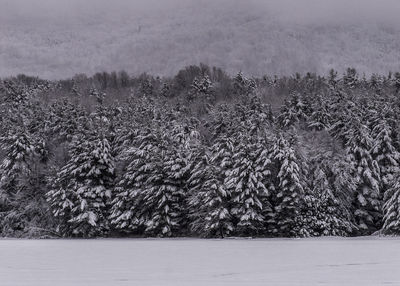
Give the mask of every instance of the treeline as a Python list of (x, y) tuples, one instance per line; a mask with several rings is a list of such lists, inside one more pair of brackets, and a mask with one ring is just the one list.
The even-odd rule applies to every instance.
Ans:
[(173, 78), (158, 78), (145, 74), (133, 78), (124, 72), (97, 74), (91, 77), (79, 75), (72, 79), (52, 82), (22, 75), (0, 81), (0, 235), (14, 237), (172, 236), (224, 237), (229, 236), (288, 237), (367, 235), (373, 233), (398, 234), (400, 230), (400, 73), (363, 78), (352, 68), (339, 77), (334, 70), (324, 77), (312, 74), (277, 77), (249, 78), (240, 73), (232, 78), (220, 69), (202, 65), (186, 67)]

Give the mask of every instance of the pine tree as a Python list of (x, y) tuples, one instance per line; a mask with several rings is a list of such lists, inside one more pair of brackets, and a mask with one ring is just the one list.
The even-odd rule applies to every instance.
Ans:
[(308, 174), (308, 178), (309, 186), (308, 191), (303, 200), (303, 207), (297, 221), (300, 226), (299, 236), (347, 236), (352, 232), (353, 228), (352, 219), (350, 213), (350, 209), (346, 208), (346, 203), (340, 200), (339, 192), (346, 192), (346, 196), (352, 196), (351, 189), (336, 189), (335, 180), (339, 179), (333, 170), (335, 166), (335, 159), (330, 156), (325, 157), (321, 153), (309, 163), (312, 165)]
[(173, 148), (165, 150), (163, 145), (161, 149), (160, 163), (161, 167), (158, 173), (152, 174), (147, 182), (149, 186), (146, 190), (144, 196), (144, 204), (149, 211), (149, 216), (146, 225), (145, 233), (164, 236), (169, 236), (178, 234), (181, 229), (185, 224), (185, 210), (183, 210), (186, 193), (184, 181), (186, 170), (186, 163), (185, 158), (181, 156), (177, 150)]
[(358, 77), (356, 69), (352, 68), (348, 68), (345, 75), (343, 77), (343, 81), (344, 85), (351, 89), (353, 89), (357, 86), (359, 79), (358, 81)]
[(23, 204), (21, 196), (30, 191), (29, 179), (32, 171), (32, 162), (36, 154), (34, 140), (26, 130), (22, 128), (22, 129), (9, 131), (5, 136), (0, 137), (0, 148), (5, 152), (5, 156), (0, 167), (0, 211), (1, 215), (0, 226), (0, 232), (6, 232), (5, 228), (9, 228), (23, 230), (24, 226), (22, 220), (12, 214)]
[(270, 194), (266, 179), (270, 176), (270, 172), (269, 168), (270, 162), (268, 151), (261, 142), (251, 142), (250, 138), (243, 138), (243, 135), (239, 140), (239, 144), (235, 149), (235, 153), (233, 157), (233, 166), (227, 173), (224, 184), (229, 191), (232, 197), (232, 207), (231, 212), (237, 223), (236, 230), (239, 234), (248, 235), (254, 235), (261, 232), (265, 223), (265, 219), (264, 214), (271, 210), (270, 206), (267, 199)]
[(211, 100), (212, 90), (213, 86), (211, 81), (207, 74), (206, 74), (201, 77), (196, 77), (191, 85), (192, 91), (191, 90), (192, 97), (196, 98), (199, 97), (206, 100)]
[(399, 167), (400, 157), (399, 151), (395, 147), (395, 140), (394, 136), (393, 127), (389, 124), (385, 118), (377, 118), (373, 124), (372, 136), (373, 142), (373, 146), (371, 152), (372, 156), (376, 161), (379, 167), (380, 171), (380, 179), (381, 177), (380, 188), (381, 192), (385, 192), (391, 185), (395, 175), (400, 171)]
[(396, 72), (394, 76), (394, 85), (396, 94), (398, 94), (400, 90), (400, 72)]
[(257, 86), (256, 82), (252, 79), (248, 79), (248, 78), (244, 76), (242, 72), (239, 72), (234, 79), (233, 87), (234, 89), (235, 94), (236, 94), (240, 96), (248, 96), (254, 92), (256, 90)]
[(354, 169), (356, 170), (356, 175), (359, 181), (356, 197), (354, 202), (356, 223), (360, 234), (362, 234), (377, 230), (380, 226), (382, 215), (380, 196), (380, 187), (379, 189), (380, 176), (379, 167), (376, 161), (372, 158), (371, 151), (373, 146), (372, 139), (366, 126), (359, 121), (355, 126), (358, 126), (352, 130), (352, 137), (347, 143), (346, 149), (351, 161), (354, 165)]
[(111, 205), (111, 222), (116, 229), (129, 233), (137, 231), (142, 231), (146, 221), (146, 217), (143, 200), (144, 198), (144, 192), (148, 183), (147, 183), (152, 173), (156, 172), (158, 167), (154, 157), (157, 151), (158, 138), (149, 131), (137, 135), (135, 145), (125, 150), (121, 159), (127, 161), (128, 164), (115, 188), (115, 195)]
[(133, 148), (129, 157), (130, 162), (116, 190), (116, 196), (112, 203), (112, 222), (117, 228), (127, 232), (138, 231), (143, 231), (146, 235), (167, 236), (177, 235), (186, 222), (184, 204), (186, 193), (187, 159), (182, 149), (185, 142), (179, 141), (186, 136), (176, 130), (183, 131), (178, 124), (174, 124), (176, 128), (174, 130), (162, 129), (149, 130), (138, 138), (137, 147)]
[(400, 178), (397, 176), (392, 185), (385, 193), (384, 199), (384, 203), (383, 207), (384, 215), (383, 221), (384, 221), (382, 229), (383, 233), (388, 234), (393, 234), (398, 235), (400, 232)]
[(312, 111), (309, 117), (308, 118), (308, 125), (311, 129), (319, 131), (324, 130), (328, 130), (332, 123), (332, 115), (329, 106), (326, 102), (327, 99), (321, 96), (318, 96), (314, 101), (312, 105)]
[(200, 154), (198, 160), (191, 171), (191, 175), (189, 181), (190, 194), (189, 201), (191, 224), (191, 230), (203, 236), (211, 237), (218, 235), (222, 238), (232, 233), (233, 229), (232, 220), (229, 208), (229, 202), (230, 196), (223, 183), (223, 176), (220, 169), (216, 167), (212, 161), (212, 154)]
[(283, 127), (288, 127), (292, 126), (298, 122), (307, 119), (308, 115), (308, 108), (304, 101), (304, 100), (300, 94), (294, 93), (289, 100), (285, 101), (285, 105), (282, 108), (280, 114), (277, 119), (278, 123)]
[(62, 234), (89, 237), (105, 234), (109, 229), (108, 216), (108, 205), (111, 198), (114, 176), (114, 162), (109, 141), (102, 136), (89, 137), (79, 136), (74, 139), (71, 145), (70, 156), (71, 158), (65, 166), (58, 172), (54, 182), (54, 188), (47, 193), (47, 197), (52, 209), (54, 216), (60, 218)]
[(274, 219), (277, 223), (273, 232), (283, 236), (297, 236), (296, 221), (296, 217), (298, 216), (300, 205), (300, 200), (304, 194), (304, 190), (301, 182), (299, 165), (298, 165), (295, 151), (293, 147), (286, 139), (281, 136), (276, 139), (273, 147), (273, 151), (272, 155), (273, 161), (276, 166), (276, 171), (277, 179), (275, 188), (276, 190), (274, 201)]
[(140, 84), (140, 92), (143, 96), (148, 97), (148, 96), (152, 96), (154, 92), (154, 89), (153, 84), (150, 78), (146, 78), (142, 80)]

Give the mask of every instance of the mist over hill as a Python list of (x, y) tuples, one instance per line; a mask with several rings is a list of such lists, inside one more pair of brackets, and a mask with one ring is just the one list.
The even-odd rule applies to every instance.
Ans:
[(77, 73), (92, 74), (99, 71), (125, 70), (133, 75), (145, 72), (162, 76), (172, 75), (185, 65), (202, 63), (218, 66), (233, 74), (241, 70), (258, 77), (264, 74), (288, 74), (310, 72), (326, 73), (332, 68), (342, 71), (351, 65), (361, 73), (383, 73), (400, 70), (400, 23), (396, 14), (400, 9), (399, 1), (389, 0), (346, 1), (320, 0), (283, 1), (239, 0), (205, 0), (195, 1), (173, 0), (158, 1), (154, 0), (118, 0), (112, 1), (96, 0), (61, 0), (57, 1), (43, 0), (0, 0), (0, 77), (23, 73), (53, 79), (69, 77)]

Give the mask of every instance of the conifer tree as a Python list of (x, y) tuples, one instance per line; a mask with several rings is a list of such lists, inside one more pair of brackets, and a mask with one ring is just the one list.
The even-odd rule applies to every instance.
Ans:
[(144, 192), (147, 186), (147, 182), (152, 174), (157, 170), (158, 166), (154, 156), (157, 152), (158, 139), (150, 130), (147, 132), (142, 132), (137, 135), (133, 146), (125, 150), (121, 159), (129, 162), (116, 186), (114, 198), (112, 202), (111, 215), (111, 221), (116, 229), (129, 233), (137, 231), (143, 231), (144, 226), (147, 218), (143, 206)]
[(383, 209), (384, 213), (382, 232), (386, 234), (393, 234), (398, 235), (400, 232), (400, 179), (398, 174), (393, 182), (392, 186), (385, 192)]
[(294, 93), (296, 94), (292, 94), (291, 98), (285, 102), (285, 104), (282, 108), (280, 114), (277, 119), (278, 123), (283, 127), (288, 127), (292, 126), (298, 122), (307, 119), (308, 115), (307, 105), (305, 104), (304, 100), (300, 94)]
[(130, 162), (116, 190), (116, 196), (112, 204), (112, 222), (119, 229), (129, 232), (137, 230), (142, 231), (147, 235), (166, 236), (177, 235), (185, 224), (186, 212), (184, 204), (186, 193), (187, 159), (182, 149), (185, 143), (179, 140), (185, 140), (185, 134), (180, 133), (184, 131), (175, 123), (176, 130), (158, 129), (149, 130), (138, 138), (137, 147), (132, 148), (132, 154), (128, 158)]
[(47, 197), (52, 209), (54, 216), (60, 218), (61, 222), (61, 229), (62, 233), (76, 236), (90, 237), (104, 234), (109, 230), (108, 215), (108, 205), (111, 198), (115, 173), (114, 161), (111, 151), (110, 143), (105, 137), (96, 135), (94, 137), (76, 136), (71, 144), (70, 159), (64, 167), (58, 172), (54, 182), (54, 188), (47, 193)]
[(189, 201), (191, 224), (191, 230), (203, 236), (217, 236), (224, 237), (232, 233), (233, 229), (232, 219), (229, 208), (229, 201), (230, 197), (223, 182), (223, 175), (220, 169), (216, 167), (212, 161), (212, 154), (200, 154), (199, 159), (191, 171), (191, 175), (189, 181), (190, 194)]
[(272, 233), (276, 233), (282, 236), (297, 236), (296, 222), (296, 218), (299, 212), (301, 198), (304, 194), (304, 190), (301, 182), (299, 166), (297, 162), (297, 157), (293, 147), (283, 136), (279, 136), (274, 143), (272, 157), (276, 170), (277, 179), (275, 189), (276, 189), (274, 207), (274, 218), (276, 225)]
[(206, 74), (201, 77), (196, 77), (193, 82), (192, 86), (192, 90), (191, 92), (193, 97), (199, 97), (203, 99), (204, 100), (211, 100), (212, 90), (212, 83), (210, 79), (207, 74)]
[(240, 71), (236, 76), (234, 79), (233, 88), (234, 88), (234, 92), (240, 96), (248, 96), (254, 92), (257, 87), (256, 83), (253, 79), (249, 79), (243, 75), (244, 74)]
[(345, 75), (343, 77), (343, 81), (344, 85), (351, 89), (354, 89), (357, 85), (359, 80), (358, 79), (357, 73), (356, 69), (352, 68), (348, 68)]
[[(381, 192), (385, 192), (386, 190), (390, 188), (395, 175), (400, 171), (399, 168), (400, 156), (399, 152), (395, 147), (395, 138), (392, 126), (388, 123), (386, 119), (379, 116), (372, 124), (373, 124), (372, 136), (373, 142), (371, 153), (373, 157), (376, 161), (379, 167), (380, 171), (380, 188)], [(380, 111), (383, 113), (385, 111)]]
[(235, 153), (233, 157), (233, 166), (227, 173), (224, 184), (229, 191), (232, 197), (232, 207), (231, 212), (237, 224), (236, 230), (239, 234), (248, 235), (254, 235), (261, 232), (265, 223), (264, 213), (267, 214), (271, 209), (268, 200), (269, 192), (267, 179), (270, 175), (269, 167), (270, 163), (269, 155), (265, 145), (260, 142), (251, 142), (251, 138), (245, 138), (242, 136), (239, 140), (238, 146), (235, 149)]
[[(21, 194), (27, 191), (29, 192), (29, 177), (31, 173), (31, 165), (35, 155), (35, 146), (32, 138), (24, 128), (17, 130), (11, 130), (6, 134), (0, 138), (0, 147), (5, 154), (5, 156), (0, 166), (0, 212), (5, 215), (22, 205), (22, 201), (19, 201)], [(15, 225), (16, 228), (22, 228), (22, 225)], [(22, 222), (18, 220), (18, 221), (12, 223), (20, 224)], [(7, 220), (3, 216), (0, 221)], [(1, 228), (5, 227), (0, 223)], [(4, 229), (0, 229), (0, 232), (4, 231)]]
[(311, 167), (308, 173), (308, 179), (309, 185), (307, 193), (304, 198), (301, 213), (297, 220), (300, 226), (299, 235), (302, 236), (346, 236), (352, 233), (353, 228), (352, 219), (349, 208), (346, 208), (347, 203), (340, 200), (339, 192), (346, 192), (345, 196), (352, 196), (351, 188), (337, 189), (337, 185), (334, 182), (341, 179), (337, 177), (336, 170), (332, 170), (336, 167), (335, 162), (336, 159), (330, 156), (323, 156), (326, 154), (320, 154), (310, 162)]
[(167, 148), (162, 145), (159, 151), (161, 153), (160, 160), (160, 166), (159, 173), (152, 174), (147, 181), (148, 187), (145, 191), (144, 198), (144, 205), (149, 211), (149, 216), (146, 225), (145, 232), (149, 234), (165, 236), (177, 235), (181, 229), (185, 224), (185, 218), (186, 211), (184, 207), (186, 192), (185, 184), (186, 168), (186, 160), (175, 148)]
[(379, 229), (381, 224), (382, 214), (379, 183), (380, 181), (380, 173), (378, 163), (372, 158), (371, 151), (373, 142), (368, 129), (365, 125), (360, 122), (354, 125), (358, 127), (353, 129), (351, 138), (346, 145), (346, 151), (349, 156), (351, 161), (354, 165), (354, 169), (359, 182), (354, 203), (356, 223), (360, 234), (367, 233)]

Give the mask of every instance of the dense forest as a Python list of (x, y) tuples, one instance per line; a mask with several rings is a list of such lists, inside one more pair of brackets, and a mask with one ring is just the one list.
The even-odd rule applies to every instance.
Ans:
[(24, 75), (1, 79), (0, 87), (0, 235), (4, 237), (38, 237), (175, 236), (217, 237), (237, 236), (270, 237), (348, 236), (378, 234), (397, 235), (400, 231), (400, 73), (364, 77), (351, 68), (339, 75), (333, 69), (326, 77), (310, 73), (290, 76), (251, 78), (241, 72), (232, 77), (219, 68), (202, 65), (183, 68), (174, 77), (160, 78), (145, 74), (134, 77), (125, 72), (98, 73), (90, 77), (82, 74), (67, 80), (49, 81)]
[(0, 0), (4, 2), (0, 10), (0, 78), (23, 73), (53, 80), (71, 77), (77, 73), (93, 74), (99, 71), (127, 70), (131, 74), (137, 76), (143, 72), (160, 76), (173, 76), (184, 66), (202, 62), (209, 65), (220, 67), (234, 76), (239, 70), (261, 78), (265, 72), (279, 76), (311, 72), (323, 75), (333, 68), (343, 74), (347, 67), (357, 67), (358, 72), (370, 75), (374, 73), (385, 74), (389, 71), (398, 71), (400, 59), (400, 26), (398, 0), (323, 0), (199, 0), (195, 1), (179, 0), (84, 0), (55, 1), (51, 0)]

